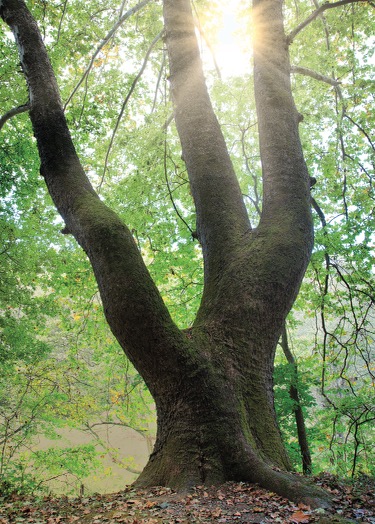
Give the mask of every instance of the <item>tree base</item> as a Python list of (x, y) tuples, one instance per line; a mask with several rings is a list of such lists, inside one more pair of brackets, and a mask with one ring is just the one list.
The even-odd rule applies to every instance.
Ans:
[(185, 467), (177, 466), (176, 461), (167, 461), (159, 459), (155, 455), (150, 457), (149, 462), (134, 484), (135, 487), (144, 489), (159, 486), (169, 487), (179, 492), (188, 492), (198, 485), (221, 485), (229, 481), (256, 483), (261, 487), (297, 503), (302, 503), (312, 508), (331, 509), (331, 497), (329, 493), (313, 484), (311, 480), (298, 474), (280, 471), (271, 467), (264, 462), (255, 457), (252, 467), (242, 468), (242, 475), (235, 471), (226, 471), (222, 468), (213, 472), (203, 482), (200, 474), (200, 464), (187, 463)]

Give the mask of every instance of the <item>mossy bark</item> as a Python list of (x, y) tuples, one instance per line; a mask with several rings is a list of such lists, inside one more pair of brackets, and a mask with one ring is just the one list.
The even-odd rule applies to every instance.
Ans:
[(0, 0), (0, 14), (15, 34), (30, 93), (30, 114), (41, 160), (41, 171), (53, 199), (67, 226), (89, 257), (100, 289), (105, 315), (115, 336), (146, 382), (155, 400), (158, 414), (158, 429), (155, 449), (137, 483), (145, 485), (162, 484), (184, 489), (194, 484), (217, 483), (228, 480), (252, 481), (294, 500), (320, 505), (328, 501), (324, 494), (290, 474), (280, 471), (291, 469), (276, 422), (273, 402), (272, 377), (275, 349), (287, 315), (298, 291), (312, 249), (312, 230), (308, 176), (298, 136), (298, 117), (290, 90), (288, 53), (282, 25), (281, 1), (277, 0), (255, 0), (255, 20), (259, 31), (254, 43), (255, 84), (264, 184), (263, 212), (258, 229), (251, 229), (241, 193), (219, 125), (213, 111), (204, 81), (189, 0), (164, 0), (164, 16), (176, 121), (197, 212), (197, 229), (204, 256), (205, 282), (201, 305), (192, 329), (181, 332), (173, 322), (145, 265), (129, 230), (112, 211), (101, 202), (88, 181), (76, 154), (65, 119), (54, 75), (38, 29), (23, 0)]
[[(137, 486), (144, 487), (164, 485), (180, 490), (186, 490), (195, 485), (219, 484), (229, 480), (256, 482), (265, 487), (297, 502), (303, 501), (315, 507), (329, 505), (329, 496), (299, 477), (286, 472), (290, 467), (275, 419), (272, 401), (264, 393), (264, 378), (261, 373), (256, 374), (258, 378), (246, 376), (245, 370), (239, 369), (235, 355), (243, 349), (234, 343), (229, 353), (227, 345), (215, 340), (208, 341), (199, 331), (189, 330), (189, 343), (200, 357), (198, 362), (185, 363), (183, 380), (174, 391), (170, 390), (161, 397), (155, 395), (158, 414), (158, 428), (156, 444), (148, 463), (136, 482)], [(208, 359), (201, 356), (209, 354)]]

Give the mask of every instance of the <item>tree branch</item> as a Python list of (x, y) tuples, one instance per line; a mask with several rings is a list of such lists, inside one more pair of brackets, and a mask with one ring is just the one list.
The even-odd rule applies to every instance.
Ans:
[(144, 438), (149, 434), (148, 430), (141, 429), (125, 423), (124, 422), (106, 421), (99, 421), (99, 422), (92, 424), (86, 424), (86, 427), (90, 430), (95, 427), (98, 426), (106, 425), (113, 426), (119, 426), (121, 427), (130, 429), (136, 432)]
[(287, 37), (287, 44), (290, 45), (293, 41), (296, 36), (308, 25), (312, 22), (322, 13), (328, 9), (330, 9), (353, 3), (366, 2), (369, 0), (341, 0), (331, 3), (327, 2), (323, 4), (293, 30), (289, 34)]
[(62, 12), (58, 27), (57, 36), (56, 40), (55, 45), (59, 42), (60, 38), (63, 21), (66, 13), (66, 11), (68, 0), (64, 0), (64, 3), (62, 8)]
[[(0, 4), (0, 15), (14, 33), (23, 70), (27, 80), (31, 102), (30, 115), (41, 161), (41, 173), (44, 178), (51, 196), (67, 226), (90, 259), (98, 285), (106, 317), (112, 331), (128, 356), (145, 380), (152, 394), (163, 395), (165, 389), (175, 387), (181, 379), (179, 362), (188, 355), (187, 340), (173, 322), (156, 286), (151, 278), (136, 244), (129, 230), (116, 214), (99, 199), (87, 177), (77, 155), (67, 126), (55, 77), (46, 50), (36, 23), (23, 0), (2, 0)], [(167, 377), (160, 383), (159, 378), (162, 373)]]
[(218, 64), (216, 58), (213, 48), (206, 35), (202, 27), (197, 9), (195, 4), (193, 1), (193, 7), (195, 14), (195, 24), (198, 30), (201, 37), (204, 41), (208, 48), (211, 54), (215, 69), (219, 79), (220, 81), (222, 78), (221, 72)]
[[(310, 204), (310, 180), (304, 158), (298, 130), (300, 118), (293, 99), (290, 78), (290, 60), (285, 38), (281, 3), (276, 0), (254, 0), (254, 26), (255, 30), (254, 41), (254, 86), (257, 115), (263, 182), (263, 200), (261, 220), (257, 229), (270, 239), (272, 234), (273, 240), (269, 242), (268, 249), (273, 252), (273, 257), (279, 256), (280, 249), (276, 247), (282, 241), (284, 246), (287, 238), (294, 244), (295, 254), (299, 252), (304, 257), (312, 247), (312, 222)], [(302, 263), (307, 265), (308, 259)]]
[(291, 69), (291, 73), (305, 75), (317, 80), (328, 84), (336, 88), (340, 86), (340, 83), (336, 80), (316, 72), (308, 68), (303, 67), (299, 66), (292, 66)]
[(119, 125), (124, 113), (131, 96), (146, 67), (148, 60), (153, 49), (156, 44), (160, 39), (162, 37), (163, 31), (154, 38), (149, 47), (147, 51), (142, 65), (138, 73), (134, 79), (132, 83), (129, 91), (123, 103), (116, 122), (110, 141), (107, 151), (105, 159), (103, 171), (100, 183), (98, 189), (99, 192), (104, 180), (108, 165), (109, 156), (112, 148), (113, 144)]
[(77, 91), (85, 79), (89, 74), (98, 55), (103, 48), (108, 42), (116, 32), (121, 25), (131, 16), (140, 10), (152, 0), (143, 0), (136, 5), (121, 16), (117, 22), (100, 43), (98, 47), (91, 58), (90, 62), (77, 85), (75, 87), (65, 103), (64, 110), (70, 102)]
[(0, 118), (0, 131), (2, 128), (8, 120), (17, 115), (25, 112), (29, 111), (30, 107), (28, 103), (21, 106), (19, 106), (10, 110), (1, 117)]
[(344, 113), (344, 117), (348, 119), (354, 126), (356, 126), (359, 131), (366, 137), (372, 149), (375, 151), (375, 146), (367, 132), (345, 112)]
[(247, 154), (246, 149), (246, 132), (251, 128), (257, 126), (257, 121), (253, 124), (244, 129), (241, 129), (241, 139), (240, 139), (243, 158), (244, 158), (245, 162), (246, 171), (253, 181), (254, 198), (249, 195), (245, 195), (252, 203), (259, 218), (261, 215), (261, 201), (258, 188), (258, 184), (259, 182), (256, 174), (254, 169), (251, 169), (249, 162), (250, 158)]
[(164, 49), (163, 54), (162, 62), (161, 64), (157, 80), (155, 89), (155, 93), (152, 107), (151, 112), (152, 114), (155, 110), (158, 96), (158, 92), (165, 67), (166, 59), (166, 53)]
[[(327, 23), (326, 18), (322, 12), (320, 15), (320, 17), (322, 21), (325, 35), (326, 45), (327, 49), (330, 50), (330, 44), (328, 27)], [(313, 0), (314, 5), (317, 10), (320, 7), (319, 4), (318, 0)]]
[(172, 97), (175, 105), (175, 120), (182, 147), (182, 153), (187, 169), (197, 214), (197, 235), (203, 251), (206, 285), (214, 281), (216, 274), (232, 261), (234, 247), (250, 228), (247, 212), (220, 126), (214, 113), (205, 82), (190, 0), (164, 0), (164, 16), (166, 41), (170, 67), (170, 81)]
[(164, 147), (163, 162), (164, 174), (168, 192), (170, 200), (176, 213), (178, 217), (183, 223), (190, 232), (193, 237), (194, 237), (194, 233), (190, 226), (189, 225), (183, 217), (179, 211), (174, 200), (172, 193), (168, 176), (167, 161), (167, 143), (166, 134), (167, 130), (165, 130)]

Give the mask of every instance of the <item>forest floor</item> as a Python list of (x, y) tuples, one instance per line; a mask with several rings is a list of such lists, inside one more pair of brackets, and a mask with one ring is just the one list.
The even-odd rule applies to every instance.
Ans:
[(57, 497), (32, 498), (15, 495), (1, 502), (0, 493), (0, 524), (16, 523), (41, 524), (68, 524), (72, 523), (85, 524), (168, 524), (223, 523), (256, 524), (279, 523), (296, 524), (322, 524), (350, 522), (375, 524), (375, 489), (374, 480), (364, 476), (355, 483), (343, 483), (327, 473), (315, 478), (315, 482), (332, 493), (334, 506), (332, 512), (327, 512), (321, 509), (313, 510), (308, 506), (294, 503), (252, 484), (230, 482), (218, 487), (207, 488), (199, 485), (189, 494), (178, 494), (167, 488), (159, 488), (143, 491), (128, 486), (124, 491), (112, 494), (95, 494), (91, 496), (77, 498)]

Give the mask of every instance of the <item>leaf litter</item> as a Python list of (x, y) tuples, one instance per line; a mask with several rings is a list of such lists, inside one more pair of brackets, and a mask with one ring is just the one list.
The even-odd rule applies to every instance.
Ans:
[(14, 495), (2, 501), (0, 493), (0, 524), (16, 523), (39, 524), (190, 524), (208, 523), (269, 524), (322, 524), (350, 522), (375, 524), (375, 488), (373, 480), (369, 479), (360, 485), (339, 482), (335, 477), (325, 474), (315, 479), (316, 483), (331, 492), (333, 499), (333, 508), (330, 513), (321, 509), (314, 510), (303, 504), (296, 504), (254, 484), (229, 482), (219, 487), (196, 486), (190, 493), (177, 493), (168, 488), (158, 487), (146, 490), (139, 490), (131, 486), (127, 487), (121, 492), (110, 494), (95, 494), (91, 496), (75, 498), (47, 496), (42, 499)]

